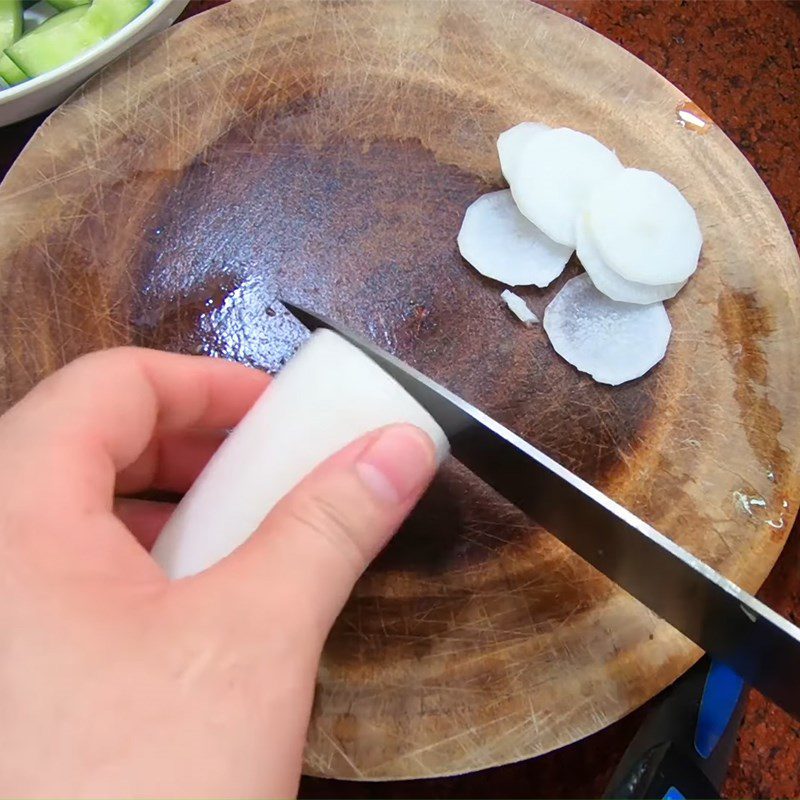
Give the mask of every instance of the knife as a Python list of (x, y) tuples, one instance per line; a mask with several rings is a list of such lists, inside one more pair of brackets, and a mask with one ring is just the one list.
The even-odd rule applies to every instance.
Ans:
[(492, 418), (392, 355), (328, 319), (285, 301), (280, 301), (308, 329), (326, 328), (334, 331), (362, 351), (387, 372), (434, 417), (450, 441), (452, 456), (585, 560), (706, 651), (791, 714), (800, 720), (800, 629), (728, 579)]

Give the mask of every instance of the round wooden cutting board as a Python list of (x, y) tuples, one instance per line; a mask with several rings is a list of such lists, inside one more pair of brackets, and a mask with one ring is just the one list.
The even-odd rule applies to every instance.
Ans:
[[(192, 19), (125, 56), (52, 115), (22, 155), (0, 189), (0, 386), (7, 406), (44, 375), (84, 351), (126, 343), (232, 358), (273, 371), (289, 356), (304, 334), (275, 300), (282, 295), (348, 324), (490, 413), (751, 591), (759, 587), (783, 545), (797, 508), (800, 431), (800, 264), (772, 197), (745, 159), (714, 124), (681, 126), (677, 113), (686, 97), (631, 55), (575, 22), (522, 0), (252, 1), (235, 2)], [(305, 768), (325, 776), (378, 779), (457, 773), (532, 756), (584, 737), (629, 712), (675, 679), (698, 655), (697, 649), (455, 464), (448, 465), (412, 519), (361, 582), (332, 634), (322, 664)], [(696, 209), (706, 238), (699, 273), (667, 308), (675, 328), (666, 360), (644, 378), (616, 389), (597, 385), (556, 357), (541, 328), (525, 329), (500, 304), (500, 286), (477, 275), (459, 257), (454, 240), (466, 205), (502, 183), (494, 143), (499, 131), (527, 119), (582, 129), (612, 146), (627, 165), (656, 170), (678, 185)], [(538, 314), (577, 266), (548, 289), (522, 291)]]

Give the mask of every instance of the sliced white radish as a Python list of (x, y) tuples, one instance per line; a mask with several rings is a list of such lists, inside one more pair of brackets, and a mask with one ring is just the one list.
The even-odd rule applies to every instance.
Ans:
[(597, 290), (587, 275), (580, 275), (568, 281), (544, 311), (543, 326), (556, 352), (580, 371), (590, 374), (593, 379), (604, 384), (617, 385), (642, 376), (664, 357), (671, 332), (671, 325), (662, 303), (640, 305), (615, 302)]
[(542, 123), (530, 122), (522, 122), (504, 131), (498, 136), (497, 145), (502, 174), (510, 184), (517, 165), (519, 155), (530, 140), (543, 131), (550, 130), (549, 126)]
[(573, 251), (572, 248), (554, 242), (520, 214), (508, 189), (482, 195), (467, 208), (458, 236), (457, 243), (462, 256), (483, 275), (511, 286), (535, 284), (540, 287), (546, 286), (562, 272)]
[(595, 188), (587, 206), (589, 228), (600, 253), (610, 268), (628, 280), (654, 285), (686, 281), (696, 269), (702, 244), (702, 235), (694, 210), (676, 187), (657, 173), (630, 168), (617, 173)]
[(595, 188), (623, 168), (613, 152), (589, 135), (566, 128), (558, 128), (539, 133), (524, 146), (516, 161), (510, 186), (515, 201), (521, 213), (555, 241), (575, 247), (577, 221)]
[(171, 579), (196, 574), (228, 555), (251, 535), (274, 505), (321, 462), (363, 434), (388, 424), (402, 422), (413, 423), (429, 434), (436, 445), (439, 464), (448, 451), (448, 440), (434, 419), (392, 378), (363, 353), (332, 332), (322, 330), (315, 333), (277, 377), (218, 450), (169, 519), (151, 553)]
[(501, 294), (501, 298), (505, 303), (509, 309), (521, 322), (527, 326), (539, 323), (540, 321), (536, 314), (531, 311), (524, 299), (510, 290), (506, 289)]
[(577, 256), (596, 288), (611, 299), (625, 303), (649, 304), (668, 299), (676, 295), (685, 284), (685, 281), (657, 286), (629, 281), (610, 269), (603, 259), (593, 239), (584, 214), (580, 220), (577, 231)]

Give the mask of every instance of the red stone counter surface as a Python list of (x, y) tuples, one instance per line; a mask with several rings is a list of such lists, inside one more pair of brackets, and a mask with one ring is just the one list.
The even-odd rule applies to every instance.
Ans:
[[(743, 151), (774, 195), (797, 244), (800, 240), (800, 2), (715, 0), (660, 0), (654, 3), (607, 0), (545, 0), (546, 4), (607, 36), (655, 68), (702, 107)], [(306, 797), (591, 797), (599, 794), (641, 719), (641, 711), (584, 741), (538, 759), (457, 778), (361, 785), (305, 778), (300, 793)], [(800, 797), (800, 724), (753, 694), (750, 699), (725, 792), (728, 797)], [(800, 531), (796, 525), (782, 558), (759, 596), (782, 613), (797, 621), (800, 610)], [(0, 172), (1, 176), (38, 125), (40, 118), (0, 131)], [(192, 2), (186, 16), (224, 1)], [(755, 269), (770, 269), (766, 263), (753, 265)]]

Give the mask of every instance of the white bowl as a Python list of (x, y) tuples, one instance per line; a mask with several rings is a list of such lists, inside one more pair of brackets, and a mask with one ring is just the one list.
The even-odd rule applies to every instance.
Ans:
[(64, 100), (75, 89), (97, 71), (139, 41), (168, 27), (179, 15), (188, 4), (189, 0), (153, 0), (150, 6), (132, 21), (109, 37), (62, 66), (17, 85), (0, 91), (0, 127), (26, 118), (55, 106)]

